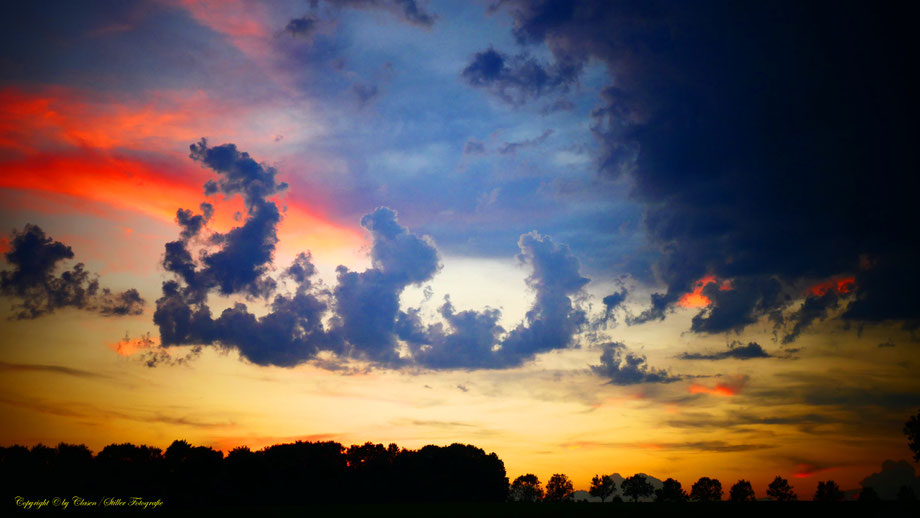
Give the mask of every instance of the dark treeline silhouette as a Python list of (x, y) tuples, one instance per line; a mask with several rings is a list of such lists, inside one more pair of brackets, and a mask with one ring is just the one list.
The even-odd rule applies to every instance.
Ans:
[(501, 502), (507, 499), (509, 486), (503, 462), (494, 453), (488, 454), (473, 445), (427, 446), (415, 450), (370, 443), (346, 447), (336, 442), (301, 442), (273, 445), (256, 452), (241, 446), (224, 455), (221, 451), (176, 440), (164, 451), (155, 447), (118, 444), (108, 445), (95, 455), (84, 445), (61, 444), (54, 448), (41, 445), (28, 448), (22, 446), (0, 447), (0, 480), (4, 494), (23, 497), (34, 496), (78, 495), (88, 498), (103, 496), (135, 496), (161, 498), (170, 505), (265, 505), (350, 502), (359, 503), (401, 502)]

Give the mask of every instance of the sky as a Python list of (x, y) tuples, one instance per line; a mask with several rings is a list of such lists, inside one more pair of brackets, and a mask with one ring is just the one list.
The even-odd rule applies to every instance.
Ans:
[(751, 480), (759, 497), (774, 476), (788, 477), (801, 496), (811, 496), (819, 480), (834, 479), (846, 490), (910, 457), (902, 424), (920, 408), (920, 299), (916, 80), (909, 79), (918, 47), (909, 7), (858, 2), (738, 2), (318, 0), (285, 2), (144, 0), (135, 2), (20, 2), (0, 22), (0, 373), (0, 444), (83, 443), (95, 451), (115, 441), (167, 447), (175, 438), (228, 450), (298, 440), (391, 443), (413, 448), (429, 444), (471, 443), (501, 456), (509, 475), (565, 473), (583, 490), (594, 474), (641, 472), (690, 484), (701, 476)]

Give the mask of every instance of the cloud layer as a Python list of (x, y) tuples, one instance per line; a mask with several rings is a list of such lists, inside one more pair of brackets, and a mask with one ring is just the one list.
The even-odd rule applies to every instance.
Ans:
[[(507, 332), (498, 324), (502, 313), (495, 309), (457, 311), (447, 296), (439, 311), (442, 322), (422, 323), (419, 308), (400, 309), (399, 296), (408, 287), (429, 281), (441, 268), (438, 251), (430, 238), (414, 234), (398, 223), (396, 212), (383, 206), (361, 218), (361, 225), (371, 236), (371, 267), (361, 272), (338, 266), (336, 285), (329, 290), (312, 282), (315, 270), (310, 254), (303, 253), (276, 279), (270, 276), (280, 214), (275, 202), (268, 199), (287, 188), (275, 180), (276, 170), (259, 163), (230, 143), (212, 148), (204, 139), (191, 146), (191, 157), (220, 175), (204, 184), (205, 195), (241, 196), (248, 210), (244, 224), (225, 233), (210, 232), (207, 226), (214, 207), (202, 202), (200, 215), (186, 209), (177, 210), (180, 238), (166, 244), (162, 266), (175, 277), (164, 283), (154, 316), (163, 346), (213, 345), (236, 350), (248, 361), (262, 365), (292, 366), (315, 359), (322, 351), (387, 367), (416, 366), (435, 369), (505, 368), (521, 365), (541, 353), (574, 346), (575, 336), (588, 324), (585, 312), (574, 300), (590, 280), (579, 273), (579, 262), (568, 248), (535, 231), (520, 236), (518, 261), (532, 270), (526, 281), (535, 298), (523, 321)], [(258, 317), (241, 301), (214, 317), (208, 303), (211, 295), (236, 295), (269, 301), (269, 313)], [(286, 294), (279, 291), (279, 280), (295, 288)]]
[(129, 289), (122, 292), (115, 292), (100, 286), (97, 276), (85, 270), (84, 263), (78, 263), (68, 270), (56, 274), (59, 264), (74, 257), (72, 248), (47, 236), (39, 226), (27, 224), (22, 231), (14, 231), (10, 250), (5, 255), (6, 261), (13, 269), (0, 272), (0, 293), (17, 301), (13, 306), (16, 319), (33, 319), (64, 308), (73, 308), (97, 312), (105, 316), (138, 315), (142, 313), (145, 302), (136, 289)]
[[(705, 275), (731, 280), (732, 290), (707, 287), (708, 304), (693, 320), (691, 331), (699, 333), (737, 332), (766, 316), (785, 331), (784, 342), (792, 342), (811, 324), (833, 315), (858, 324), (897, 321), (909, 330), (920, 327), (920, 277), (914, 270), (920, 260), (912, 195), (919, 188), (911, 145), (916, 138), (917, 106), (901, 74), (917, 57), (916, 33), (904, 22), (912, 15), (898, 7), (846, 2), (829, 9), (815, 3), (782, 10), (768, 4), (649, 2), (642, 3), (593, 0), (579, 2), (512, 0), (497, 5), (514, 19), (513, 34), (520, 44), (546, 44), (555, 61), (539, 67), (578, 71), (591, 58), (606, 64), (615, 81), (602, 92), (599, 106), (593, 112), (593, 130), (602, 149), (599, 165), (604, 177), (631, 176), (634, 197), (645, 205), (645, 228), (662, 253), (655, 268), (667, 291), (654, 294), (646, 311), (630, 321), (635, 324), (660, 319)], [(501, 51), (490, 48), (474, 56), (464, 73), (472, 85), (484, 87), (505, 101), (521, 104), (552, 93), (551, 75), (517, 73), (535, 66), (510, 66)], [(852, 292), (803, 296), (808, 286), (842, 275), (855, 277)]]

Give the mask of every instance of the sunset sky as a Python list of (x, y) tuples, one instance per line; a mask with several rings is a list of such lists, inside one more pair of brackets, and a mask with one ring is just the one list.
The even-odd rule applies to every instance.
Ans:
[(262, 2), (234, 0), (152, 0), (132, 2), (21, 2), (8, 6), (0, 25), (0, 445), (84, 443), (95, 451), (115, 441), (166, 447), (176, 438), (221, 449), (305, 440), (394, 443), (407, 447), (464, 442), (498, 453), (510, 475), (566, 473), (583, 490), (595, 473), (642, 473), (690, 484), (701, 476), (718, 477), (726, 490), (739, 478), (750, 479), (759, 498), (774, 475), (788, 477), (802, 499), (828, 478), (851, 490), (887, 460), (911, 459), (902, 424), (920, 408), (920, 239), (917, 83), (906, 72), (918, 62), (914, 13), (855, 2), (708, 2), (329, 0)]

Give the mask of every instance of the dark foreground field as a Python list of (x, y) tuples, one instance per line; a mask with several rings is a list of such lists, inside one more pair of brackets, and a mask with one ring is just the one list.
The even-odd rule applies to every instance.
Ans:
[(628, 517), (657, 517), (661, 516), (713, 518), (720, 517), (756, 518), (763, 517), (785, 518), (794, 517), (877, 517), (914, 518), (920, 516), (920, 507), (917, 503), (885, 502), (866, 504), (855, 502), (826, 503), (806, 502), (781, 503), (763, 502), (739, 504), (721, 502), (676, 504), (634, 503), (601, 504), (593, 503), (548, 503), (530, 504), (508, 503), (408, 504), (336, 504), (289, 506), (273, 506), (268, 503), (263, 506), (229, 507), (191, 507), (178, 509), (167, 505), (157, 509), (140, 510), (114, 509), (63, 509), (51, 507), (36, 511), (17, 510), (17, 514), (43, 516), (77, 514), (83, 515), (92, 514), (130, 516), (169, 516), (192, 517), (210, 516), (233, 517), (343, 517), (348, 516), (417, 518), (426, 517)]

